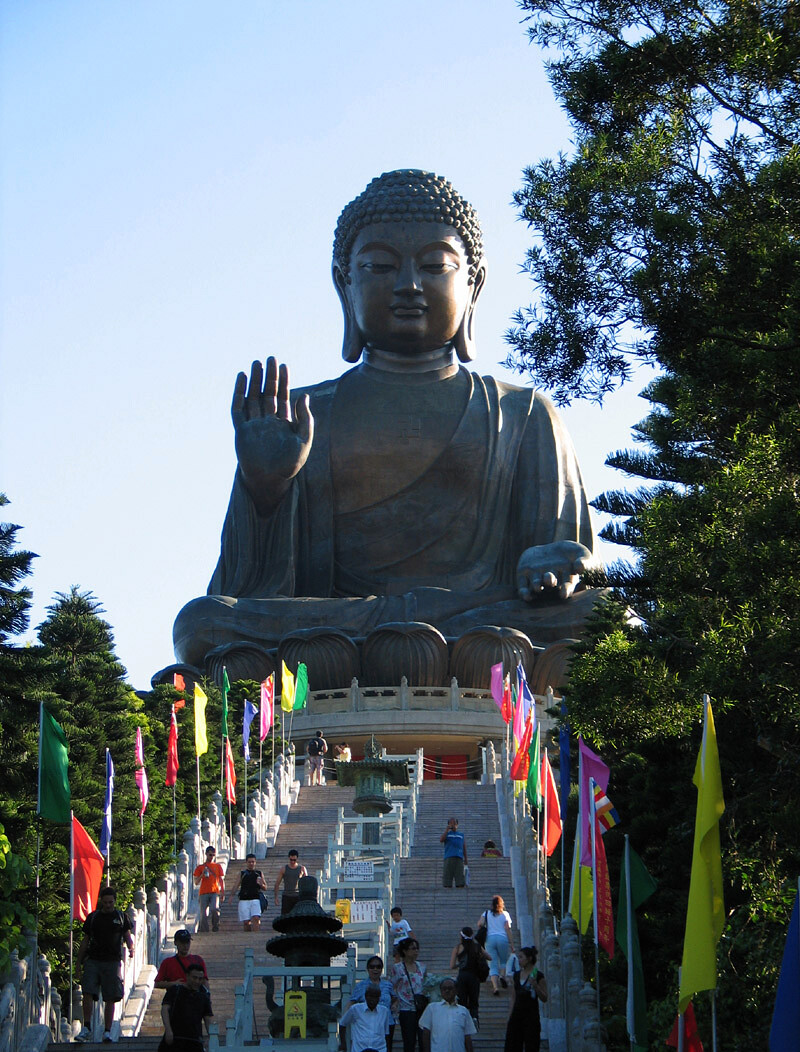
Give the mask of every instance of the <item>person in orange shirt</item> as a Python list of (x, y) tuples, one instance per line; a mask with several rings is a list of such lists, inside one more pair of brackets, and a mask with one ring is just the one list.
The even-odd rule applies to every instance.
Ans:
[(199, 919), (198, 932), (209, 932), (209, 917), (212, 929), (216, 933), (219, 928), (219, 908), (225, 897), (224, 878), (225, 872), (222, 866), (214, 861), (216, 852), (214, 847), (210, 846), (206, 848), (206, 858), (204, 863), (196, 867), (193, 874), (195, 885), (199, 885)]

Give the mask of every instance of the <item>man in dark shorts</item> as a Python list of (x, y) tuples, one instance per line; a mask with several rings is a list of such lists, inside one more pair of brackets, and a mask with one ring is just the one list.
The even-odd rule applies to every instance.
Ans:
[(202, 968), (204, 976), (204, 986), (208, 984), (207, 970), (203, 958), (198, 955), (190, 953), (192, 935), (186, 928), (176, 931), (174, 938), (176, 949), (176, 955), (165, 958), (161, 963), (154, 984), (154, 989), (167, 990), (175, 985), (186, 985), (189, 968), (195, 964)]
[(159, 1052), (168, 1049), (172, 1052), (198, 1052), (202, 1049), (203, 1023), (208, 1030), (208, 1019), (214, 1018), (209, 994), (203, 985), (204, 975), (202, 967), (196, 963), (189, 966), (185, 985), (175, 985), (168, 989), (164, 997), (161, 1008), (161, 1015), (165, 1030), (164, 1037), (159, 1046)]
[(298, 853), (297, 849), (291, 849), (288, 853), (288, 863), (279, 872), (274, 887), (274, 896), (277, 903), (280, 885), (283, 881), (284, 887), (281, 902), (281, 914), (285, 915), (292, 910), (299, 900), (298, 884), (301, 877), (308, 875), (306, 867), (299, 864)]
[(307, 754), (309, 759), (310, 771), (309, 784), (313, 786), (316, 785), (322, 785), (322, 777), (324, 757), (328, 750), (327, 743), (323, 736), (322, 730), (317, 730), (314, 738), (309, 741), (307, 747)]
[(83, 966), (82, 982), (84, 1026), (75, 1039), (78, 1043), (90, 1040), (93, 1009), (101, 991), (104, 1003), (104, 1025), (103, 1042), (111, 1042), (116, 1002), (123, 1000), (124, 992), (121, 972), (122, 946), (124, 942), (132, 958), (134, 953), (134, 947), (131, 923), (127, 916), (116, 908), (116, 891), (110, 887), (104, 887), (99, 893), (98, 908), (87, 917), (83, 926), (83, 938), (76, 955), (76, 966), (78, 973)]

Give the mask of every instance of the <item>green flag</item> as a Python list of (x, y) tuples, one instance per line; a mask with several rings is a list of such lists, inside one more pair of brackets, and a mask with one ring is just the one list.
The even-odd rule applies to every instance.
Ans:
[(63, 729), (40, 704), (39, 764), (39, 776), (37, 814), (54, 822), (68, 824), (71, 819), (71, 799), (68, 775), (68, 753), (67, 742)]
[(293, 706), (293, 710), (300, 710), (305, 707), (308, 693), (308, 677), (307, 666), (302, 662), (298, 664), (295, 680), (295, 690)]
[(221, 731), (222, 738), (228, 737), (228, 694), (230, 690), (230, 683), (226, 667), (223, 667), (222, 698)]
[(537, 721), (528, 754), (530, 759), (528, 776), (526, 783), (526, 794), (532, 809), (541, 809), (540, 764), (540, 729)]
[(616, 933), (617, 941), (628, 965), (627, 1028), (633, 1047), (644, 1052), (649, 1048), (647, 1029), (647, 1014), (643, 972), (635, 914), (636, 909), (646, 901), (657, 888), (656, 881), (651, 877), (637, 853), (629, 846), (629, 837), (625, 835), (625, 855), (621, 870)]

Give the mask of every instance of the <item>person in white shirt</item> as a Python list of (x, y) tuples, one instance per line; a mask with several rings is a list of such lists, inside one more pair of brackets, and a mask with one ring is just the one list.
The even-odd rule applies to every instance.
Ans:
[(514, 952), (514, 942), (511, 927), (511, 918), (505, 907), (503, 896), (495, 895), (492, 900), (491, 909), (484, 912), (478, 922), (478, 933), (484, 927), (487, 933), (484, 944), (491, 957), (490, 970), (490, 979), (494, 995), (499, 995), (498, 981), (503, 988), (507, 987), (506, 973), (506, 962), (510, 954)]
[(377, 1052), (386, 1052), (386, 1038), (393, 1021), (391, 1013), (385, 1006), (380, 1004), (381, 991), (379, 986), (369, 986), (365, 992), (365, 1001), (352, 1004), (339, 1020), (340, 1026), (350, 1026), (350, 1044), (351, 1052), (364, 1052), (368, 1049), (373, 1049)]
[(477, 1032), (474, 1022), (468, 1010), (456, 1002), (456, 986), (454, 980), (447, 978), (439, 984), (443, 1001), (428, 1004), (421, 1017), (419, 1023), (423, 1038), (423, 1052), (473, 1052), (472, 1036)]

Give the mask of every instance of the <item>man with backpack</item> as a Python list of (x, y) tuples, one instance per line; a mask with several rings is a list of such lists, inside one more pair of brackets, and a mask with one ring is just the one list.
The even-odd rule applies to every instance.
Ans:
[(310, 770), (309, 785), (322, 785), (323, 756), (327, 753), (328, 749), (327, 743), (321, 730), (317, 730), (315, 737), (310, 740), (307, 746), (307, 755), (309, 759)]
[(76, 955), (76, 965), (78, 972), (83, 968), (82, 983), (84, 1026), (74, 1040), (85, 1043), (91, 1036), (91, 1024), (94, 1005), (102, 991), (104, 1006), (104, 1031), (102, 1040), (107, 1043), (113, 1040), (111, 1030), (113, 1025), (116, 1003), (123, 999), (124, 989), (121, 971), (122, 949), (123, 941), (131, 958), (135, 954), (130, 919), (116, 907), (116, 891), (111, 887), (104, 887), (99, 893), (98, 908), (85, 919), (83, 926), (83, 938)]

